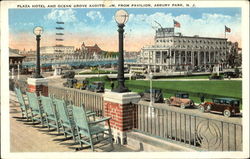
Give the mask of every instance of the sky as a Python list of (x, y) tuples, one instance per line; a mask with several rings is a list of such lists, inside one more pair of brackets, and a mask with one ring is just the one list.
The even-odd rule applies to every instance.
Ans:
[[(44, 31), (41, 37), (41, 46), (52, 46), (58, 44), (55, 39), (57, 38), (55, 34), (57, 32), (55, 28), (60, 25), (55, 23), (58, 21), (63, 21), (64, 33), (64, 42), (60, 44), (68, 46), (75, 46), (75, 48), (79, 48), (83, 42), (88, 46), (96, 44), (103, 50), (110, 51), (118, 51), (118, 38), (117, 25), (114, 19), (114, 15), (118, 8), (82, 8), (77, 9), (73, 8), (65, 9), (60, 9), (56, 8), (54, 9), (9, 9), (9, 46), (15, 49), (26, 50), (35, 49), (36, 45), (35, 35), (33, 33), (34, 26), (42, 26)], [(180, 32), (185, 36), (192, 36), (196, 35), (208, 37), (215, 37), (224, 38), (224, 33), (225, 25), (231, 29), (231, 33), (227, 33), (227, 38), (233, 42), (238, 42), (241, 47), (241, 8), (125, 8), (129, 14), (129, 19), (125, 27), (124, 49), (127, 51), (138, 51), (145, 45), (154, 45), (154, 39), (155, 29), (160, 27), (155, 21), (161, 24), (162, 27), (173, 27), (173, 19), (177, 21), (181, 24), (181, 28), (175, 28), (175, 32)]]

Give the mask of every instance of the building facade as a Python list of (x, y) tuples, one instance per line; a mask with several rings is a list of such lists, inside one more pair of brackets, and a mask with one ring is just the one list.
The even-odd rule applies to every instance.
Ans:
[(44, 46), (40, 48), (40, 51), (41, 55), (46, 54), (73, 54), (74, 52), (74, 46), (65, 46), (60, 45), (56, 46)]
[(194, 36), (184, 36), (180, 33), (174, 33), (174, 28), (160, 28), (156, 30), (155, 39), (155, 44), (150, 46), (146, 46), (141, 49), (141, 53), (138, 62), (146, 66), (150, 70), (154, 70), (165, 71), (170, 69), (174, 71), (179, 70), (205, 70), (203, 71), (211, 70), (212, 66), (218, 65), (222, 68), (226, 66), (227, 51), (227, 38), (220, 38), (200, 37), (196, 35)]
[(81, 46), (81, 52), (84, 56), (85, 59), (87, 59), (100, 58), (102, 56), (102, 52), (103, 52), (101, 48), (96, 44), (92, 46), (86, 46), (84, 42), (83, 42)]

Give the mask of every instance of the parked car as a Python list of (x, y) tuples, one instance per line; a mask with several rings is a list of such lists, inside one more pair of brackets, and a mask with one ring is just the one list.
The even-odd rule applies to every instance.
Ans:
[(93, 92), (104, 92), (105, 87), (105, 83), (101, 81), (94, 81), (96, 82), (92, 82), (92, 83), (88, 85), (86, 89)]
[[(163, 103), (164, 102), (162, 90), (160, 89), (152, 89), (152, 96), (153, 102), (159, 103)], [(151, 92), (150, 94), (151, 90), (150, 92), (151, 89), (148, 89), (146, 90), (142, 93), (140, 93), (142, 100), (150, 101), (151, 97), (150, 99)]]
[(76, 83), (77, 83), (77, 79), (73, 78), (68, 78), (66, 82), (64, 83), (63, 84), (64, 88), (65, 87), (73, 88)]
[(189, 107), (194, 107), (195, 105), (193, 101), (194, 100), (189, 99), (189, 94), (184, 92), (179, 92), (175, 94), (175, 96), (170, 97), (167, 101), (168, 104), (171, 105), (178, 106), (184, 109), (184, 108)]
[(138, 79), (145, 79), (145, 75), (139, 74), (135, 74), (131, 76), (131, 79), (135, 80)]
[(199, 105), (199, 110), (202, 112), (209, 112), (214, 111), (223, 113), (224, 116), (229, 117), (238, 113), (240, 113), (239, 104), (240, 106), (240, 101), (238, 99), (230, 98), (216, 98), (211, 102), (206, 102), (202, 104)]
[(73, 71), (68, 71), (64, 73), (61, 77), (62, 78), (69, 78), (73, 79), (75, 76), (75, 72)]
[(209, 76), (209, 80), (221, 80), (225, 78), (221, 75), (218, 75), (215, 73)]
[(84, 90), (86, 89), (89, 82), (86, 80), (79, 80), (74, 84), (74, 88)]
[(224, 72), (224, 78), (238, 78), (240, 76), (235, 73), (236, 72), (229, 71), (228, 72)]

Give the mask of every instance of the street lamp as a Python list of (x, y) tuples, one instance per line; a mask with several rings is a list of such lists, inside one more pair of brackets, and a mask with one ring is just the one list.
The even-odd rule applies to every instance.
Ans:
[(115, 19), (118, 25), (119, 41), (119, 49), (118, 66), (118, 73), (117, 77), (118, 83), (118, 87), (113, 90), (115, 92), (121, 93), (124, 92), (129, 92), (128, 88), (126, 88), (124, 82), (125, 82), (124, 75), (124, 58), (123, 54), (124, 50), (123, 49), (123, 39), (124, 41), (123, 37), (124, 29), (125, 24), (128, 20), (129, 15), (128, 14), (125, 10), (121, 9), (123, 10), (118, 10), (115, 14)]
[(154, 117), (154, 110), (153, 105), (154, 101), (153, 92), (152, 83), (153, 75), (151, 71), (149, 75), (150, 81), (150, 101), (148, 109), (148, 116), (152, 118)]
[(37, 52), (36, 65), (36, 69), (35, 73), (33, 77), (36, 78), (43, 78), (40, 73), (40, 39), (41, 35), (43, 32), (43, 28), (39, 26), (38, 26), (34, 28), (33, 32), (36, 36), (37, 44)]

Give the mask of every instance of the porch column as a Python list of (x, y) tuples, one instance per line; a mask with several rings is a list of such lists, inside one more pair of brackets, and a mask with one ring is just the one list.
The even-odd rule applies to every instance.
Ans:
[(185, 64), (187, 64), (187, 51), (185, 51)]
[(198, 57), (198, 66), (200, 66), (200, 53), (202, 53), (197, 51)]
[(162, 71), (163, 65), (162, 67), (163, 63), (163, 53), (161, 49), (160, 54), (160, 71)]
[(28, 91), (31, 92), (36, 92), (37, 95), (41, 95), (40, 94), (44, 96), (48, 96), (48, 79), (44, 78), (28, 78), (27, 82), (28, 84)]
[(105, 92), (103, 96), (104, 100), (104, 116), (107, 117), (111, 117), (110, 123), (113, 136), (115, 143), (118, 143), (123, 145), (127, 143), (127, 132), (133, 129), (133, 127), (137, 126), (137, 118), (137, 111), (135, 105), (132, 104), (134, 103), (138, 103), (141, 97), (137, 93), (133, 92), (118, 93), (116, 92)]
[(194, 53), (195, 52), (191, 51), (191, 65), (194, 66)]

